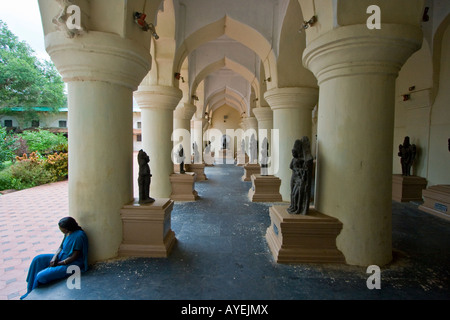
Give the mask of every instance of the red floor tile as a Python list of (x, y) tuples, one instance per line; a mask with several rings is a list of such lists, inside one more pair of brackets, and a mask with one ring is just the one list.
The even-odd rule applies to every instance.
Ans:
[(18, 300), (26, 291), (26, 281), (27, 271), (32, 260), (38, 254), (55, 252), (62, 239), (62, 235), (57, 226), (59, 219), (68, 215), (68, 182), (64, 181), (0, 196), (0, 300)]

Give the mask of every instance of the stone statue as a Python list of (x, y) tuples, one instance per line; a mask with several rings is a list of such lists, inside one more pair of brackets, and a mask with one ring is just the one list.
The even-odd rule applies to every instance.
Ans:
[(180, 172), (181, 174), (185, 174), (184, 163), (185, 157), (184, 153), (184, 149), (181, 143), (179, 146), (177, 157), (177, 161), (180, 165)]
[(410, 139), (407, 135), (404, 139), (404, 143), (399, 145), (399, 150), (398, 155), (401, 159), (400, 160), (402, 168), (402, 175), (405, 176), (410, 176), (411, 174), (410, 175), (411, 168), (414, 162), (416, 154), (416, 145), (414, 144), (410, 144)]
[(250, 141), (250, 147), (249, 145), (250, 153), (250, 163), (257, 163), (257, 144), (256, 139), (254, 134), (252, 134)]
[(228, 140), (226, 135), (223, 135), (222, 138), (222, 148), (223, 150), (227, 150), (229, 146), (228, 145)]
[(197, 143), (195, 141), (193, 144), (194, 161), (194, 163), (200, 163), (200, 156)]
[(139, 204), (153, 203), (156, 200), (150, 197), (150, 186), (152, 174), (151, 174), (149, 165), (150, 159), (146, 152), (140, 150), (138, 154), (138, 161), (139, 169), (138, 176), (139, 198)]
[(290, 169), (292, 170), (291, 183), (291, 203), (287, 211), (291, 214), (300, 214), (307, 215), (309, 211), (309, 207), (311, 195), (313, 163), (313, 157), (311, 153), (309, 138), (305, 136), (300, 140), (296, 140), (292, 152), (293, 158), (290, 165)]
[(241, 153), (244, 154), (245, 154), (245, 141), (243, 138), (241, 141)]
[(263, 140), (261, 148), (261, 175), (263, 176), (267, 176), (268, 174), (268, 152), (269, 144), (267, 139), (266, 136)]

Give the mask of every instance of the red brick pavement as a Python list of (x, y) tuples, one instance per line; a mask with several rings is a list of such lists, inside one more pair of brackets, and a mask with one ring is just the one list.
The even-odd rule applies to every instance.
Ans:
[(63, 235), (60, 231), (57, 224), (60, 219), (68, 215), (68, 182), (64, 181), (0, 196), (0, 300), (18, 300), (20, 296), (26, 293), (26, 278), (29, 266), (33, 258), (38, 254), (55, 252), (62, 241)]
[[(68, 182), (64, 181), (33, 188), (0, 196), (0, 300), (18, 300), (26, 291), (26, 278), (29, 266), (33, 258), (38, 254), (55, 252), (63, 239), (63, 235), (57, 225), (58, 221), (69, 214), (68, 201)], [(135, 197), (138, 197), (137, 177), (138, 173), (137, 152), (133, 152), (134, 166), (133, 176)]]

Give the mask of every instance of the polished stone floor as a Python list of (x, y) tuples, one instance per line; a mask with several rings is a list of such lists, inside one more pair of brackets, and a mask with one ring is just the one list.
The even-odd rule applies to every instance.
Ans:
[(177, 244), (168, 259), (146, 258), (115, 259), (93, 265), (81, 278), (81, 289), (70, 290), (64, 280), (37, 289), (28, 296), (28, 300), (214, 300), (377, 300), (448, 300), (450, 296), (450, 222), (417, 210), (417, 204), (393, 202), (393, 235), (394, 261), (389, 265), (381, 267), (381, 288), (369, 290), (367, 286), (368, 273), (365, 267), (329, 264), (313, 264), (283, 265), (275, 263), (265, 240), (265, 232), (270, 223), (268, 212), (270, 204), (249, 202), (247, 195), (252, 183), (240, 181), (244, 169), (233, 165), (218, 165), (205, 168), (208, 180), (196, 183), (195, 187), (201, 198), (195, 202), (176, 202), (172, 214), (172, 226), (177, 238)]

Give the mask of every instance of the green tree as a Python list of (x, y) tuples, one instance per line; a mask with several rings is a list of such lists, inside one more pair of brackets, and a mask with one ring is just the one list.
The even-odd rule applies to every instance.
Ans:
[(52, 62), (40, 61), (34, 54), (34, 52), (26, 42), (22, 42), (10, 31), (5, 23), (0, 20), (0, 112), (7, 113), (16, 107), (22, 108), (22, 111), (33, 113), (33, 107), (49, 107), (51, 111), (56, 112), (62, 107), (66, 106), (66, 97), (64, 91), (64, 83)]
[(15, 155), (14, 152), (13, 146), (15, 141), (14, 137), (7, 132), (6, 128), (2, 127), (0, 127), (0, 170), (3, 169), (3, 162), (9, 161), (12, 160)]

